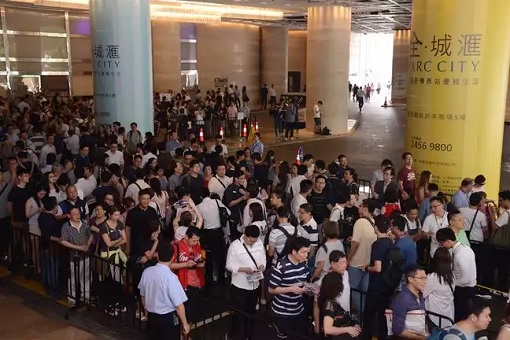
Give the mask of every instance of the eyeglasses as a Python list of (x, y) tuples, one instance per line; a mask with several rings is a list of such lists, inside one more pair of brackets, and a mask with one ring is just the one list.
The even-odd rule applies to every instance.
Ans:
[(427, 277), (412, 276), (414, 277), (411, 277), (417, 280), (423, 281), (427, 279)]
[(441, 205), (432, 205), (431, 208), (437, 208), (443, 206)]

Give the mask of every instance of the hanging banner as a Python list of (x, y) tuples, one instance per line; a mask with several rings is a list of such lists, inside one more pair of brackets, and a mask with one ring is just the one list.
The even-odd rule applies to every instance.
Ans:
[(409, 49), (406, 148), (413, 153), (417, 172), (428, 170), (432, 172), (434, 180), (443, 192), (452, 193), (457, 190), (463, 178), (484, 174), (487, 178), (486, 189), (490, 198), (496, 198), (499, 188), (505, 111), (510, 52), (510, 0), (481, 1), (477, 0), (414, 0), (413, 5), (411, 36)]

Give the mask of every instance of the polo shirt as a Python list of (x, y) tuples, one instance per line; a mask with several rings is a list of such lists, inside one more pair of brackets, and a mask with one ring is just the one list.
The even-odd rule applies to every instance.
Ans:
[(423, 296), (420, 292), (419, 296), (414, 295), (406, 285), (402, 290), (395, 298), (391, 304), (390, 308), (393, 312), (393, 317), (392, 330), (394, 335), (401, 335), (405, 328), (405, 322), (408, 311), (421, 310), (425, 310), (425, 305)]
[[(271, 275), (269, 279), (269, 287), (273, 289), (280, 287), (288, 287), (301, 284), (305, 282), (309, 272), (306, 263), (293, 264), (288, 257), (285, 258), (272, 268)], [(302, 294), (287, 293), (283, 294), (274, 295), (271, 305), (271, 308), (274, 313), (281, 317), (290, 317), (299, 316), (303, 311)]]

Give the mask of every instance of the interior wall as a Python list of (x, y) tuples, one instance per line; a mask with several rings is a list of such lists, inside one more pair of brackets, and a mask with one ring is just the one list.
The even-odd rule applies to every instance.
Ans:
[(200, 88), (204, 91), (211, 89), (216, 89), (215, 84), (215, 78), (228, 78), (228, 83), (237, 85), (241, 88), (247, 85), (248, 95), (252, 103), (259, 101), (260, 59), (260, 44), (259, 27), (251, 25), (231, 23), (221, 23), (219, 24), (197, 24), (197, 63), (199, 82)]
[(306, 84), (306, 75), (307, 53), (307, 31), (298, 30), (294, 31), (288, 31), (288, 72), (296, 71), (301, 73), (301, 85), (300, 87), (302, 91)]

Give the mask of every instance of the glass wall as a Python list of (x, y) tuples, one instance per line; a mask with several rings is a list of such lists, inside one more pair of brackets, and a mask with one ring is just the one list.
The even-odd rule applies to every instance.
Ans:
[(197, 41), (196, 28), (196, 24), (190, 23), (181, 23), (181, 83), (185, 87), (192, 87), (198, 84), (197, 59), (196, 52)]

